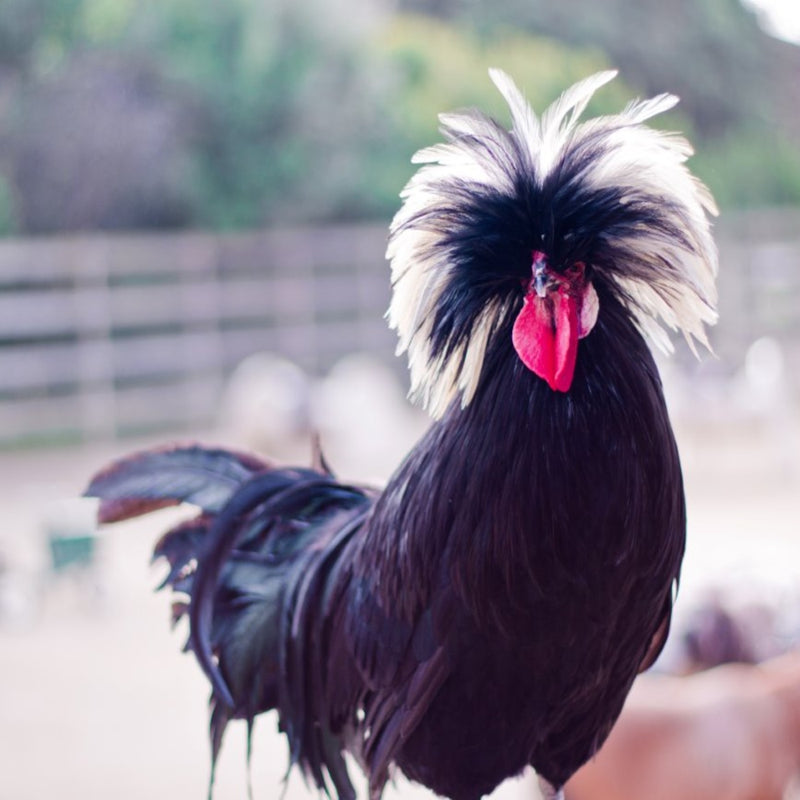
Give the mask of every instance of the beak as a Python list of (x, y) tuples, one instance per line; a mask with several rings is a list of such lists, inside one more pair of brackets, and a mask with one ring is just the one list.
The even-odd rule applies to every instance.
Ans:
[(533, 269), (533, 287), (538, 297), (543, 299), (546, 295), (549, 278), (547, 274), (547, 264), (544, 255), (540, 253), (534, 254)]

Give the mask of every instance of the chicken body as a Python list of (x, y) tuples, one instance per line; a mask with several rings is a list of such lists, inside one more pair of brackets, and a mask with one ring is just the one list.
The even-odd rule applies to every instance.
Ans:
[[(349, 604), (358, 651), (375, 654), (375, 676), (407, 663), (408, 678), (401, 667), (371, 701), (386, 706), (367, 753), (386, 748), (407, 775), (454, 799), (474, 800), (528, 764), (557, 787), (598, 748), (618, 714), (635, 674), (666, 634), (672, 589), (683, 555), (685, 522), (680, 468), (654, 364), (637, 331), (613, 324), (610, 309), (601, 329), (595, 331), (569, 397), (553, 393), (502, 353), (497, 356), (498, 367), (463, 414), (457, 407), (436, 424), (387, 485), (356, 544), (354, 570), (366, 584), (375, 615), (363, 615), (356, 601)], [(402, 655), (384, 645), (406, 630)], [(402, 683), (424, 685), (424, 694), (411, 693)], [(414, 647), (415, 637), (426, 641), (426, 649)], [(609, 399), (596, 402), (600, 387)], [(383, 768), (385, 755), (374, 765)]]
[(388, 317), (409, 357), (413, 392), (437, 419), (381, 492), (342, 484), (325, 469), (281, 469), (241, 454), (195, 447), (154, 451), (127, 458), (97, 475), (87, 493), (101, 498), (100, 519), (110, 522), (183, 501), (201, 507), (200, 516), (165, 535), (155, 549), (171, 563), (166, 583), (189, 599), (174, 606), (176, 617), (189, 612), (191, 649), (212, 683), (212, 739), (215, 758), (227, 722), (277, 708), (292, 758), (321, 789), (332, 788), (341, 800), (355, 798), (342, 753), (352, 752), (368, 774), (371, 800), (378, 800), (393, 767), (452, 800), (477, 800), (530, 763), (555, 791), (594, 753), (612, 728), (636, 673), (654, 659), (666, 638), (684, 544), (685, 518), (681, 472), (659, 379), (642, 331), (658, 336), (657, 318), (703, 341), (705, 323), (713, 321), (715, 253), (706, 218), (714, 202), (683, 165), (690, 148), (683, 140), (643, 127), (643, 120), (675, 104), (670, 95), (632, 104), (621, 114), (576, 125), (590, 95), (614, 74), (595, 75), (569, 90), (538, 120), (506, 75), (492, 73), (515, 119), (511, 132), (477, 111), (443, 117), (446, 143), (417, 154), (424, 165), (409, 184), (389, 237), (394, 293)]
[(165, 536), (155, 550), (173, 564), (168, 583), (193, 599), (191, 646), (214, 683), (213, 735), (217, 750), (227, 721), (278, 707), (296, 761), (323, 787), (330, 778), (340, 798), (355, 797), (340, 754), (346, 749), (356, 754), (369, 774), (372, 797), (378, 797), (394, 763), (411, 778), (454, 800), (476, 800), (529, 764), (557, 788), (601, 745), (619, 712), (635, 675), (663, 644), (684, 545), (684, 510), (680, 468), (654, 363), (640, 335), (608, 297), (607, 312), (586, 349), (571, 394), (556, 394), (501, 352), (468, 410), (455, 406), (431, 428), (379, 495), (342, 485), (321, 472), (280, 470), (224, 451), (183, 448), (132, 457), (99, 475), (89, 492), (104, 498), (104, 520), (121, 519), (170, 502), (189, 501), (204, 507), (202, 516)]

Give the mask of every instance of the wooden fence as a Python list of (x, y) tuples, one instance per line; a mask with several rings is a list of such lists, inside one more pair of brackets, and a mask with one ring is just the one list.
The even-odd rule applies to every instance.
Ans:
[(44, 441), (105, 437), (162, 429), (205, 425), (213, 420), (225, 376), (246, 356), (259, 350), (281, 353), (311, 372), (319, 372), (346, 353), (361, 350), (390, 354), (394, 343), (381, 316), (389, 299), (388, 270), (384, 260), (386, 228), (352, 227), (295, 231), (266, 231), (232, 235), (186, 234), (115, 236), (93, 235), (0, 243), (0, 447)]
[[(390, 359), (395, 342), (382, 317), (389, 300), (388, 267), (384, 259), (386, 227), (377, 225), (212, 235), (204, 233), (101, 235), (0, 241), (0, 447), (117, 436), (131, 433), (202, 426), (212, 422), (226, 376), (245, 356), (261, 350), (282, 354), (312, 373), (321, 373), (345, 353), (367, 350)], [(784, 343), (793, 376), (800, 374), (800, 211), (731, 216), (718, 227), (722, 267), (720, 281), (721, 322), (713, 335), (721, 369), (736, 369), (749, 342), (768, 334)]]

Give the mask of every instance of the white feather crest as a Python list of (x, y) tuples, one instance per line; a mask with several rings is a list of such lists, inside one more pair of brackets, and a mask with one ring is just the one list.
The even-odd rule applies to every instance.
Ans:
[(641, 330), (660, 348), (669, 349), (669, 339), (660, 325), (682, 331), (693, 350), (692, 338), (708, 346), (704, 326), (715, 323), (717, 256), (708, 217), (718, 212), (708, 189), (684, 166), (693, 149), (683, 137), (645, 127), (644, 121), (673, 107), (679, 100), (669, 93), (630, 103), (621, 113), (578, 122), (595, 91), (615, 77), (616, 71), (600, 72), (570, 87), (538, 118), (510, 77), (496, 68), (489, 74), (511, 109), (512, 125), (510, 132), (476, 110), (440, 115), (445, 142), (420, 150), (412, 160), (423, 165), (400, 194), (404, 201), (392, 224), (387, 254), (392, 266), (393, 297), (386, 317), (398, 334), (398, 353), (408, 352), (412, 394), (438, 418), (460, 393), (462, 405), (469, 403), (477, 387), (486, 349), (493, 332), (508, 312), (508, 302), (492, 301), (472, 327), (469, 337), (447, 353), (434, 356), (431, 342), (435, 313), (454, 268), (441, 245), (450, 227), (447, 218), (434, 225), (438, 208), (454, 208), (451, 193), (454, 182), (478, 195), (487, 191), (513, 197), (523, 172), (541, 187), (563, 160), (588, 145), (597, 153), (580, 171), (580, 184), (592, 190), (616, 189), (623, 204), (644, 196), (659, 206), (665, 224), (681, 232), (679, 239), (666, 235), (663, 228), (642, 226), (617, 237), (614, 243), (634, 261), (637, 269), (613, 275)]

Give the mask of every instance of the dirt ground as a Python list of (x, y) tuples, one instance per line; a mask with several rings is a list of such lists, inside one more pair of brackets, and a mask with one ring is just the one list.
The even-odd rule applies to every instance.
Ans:
[[(0, 800), (127, 800), (205, 797), (208, 777), (206, 685), (191, 657), (177, 653), (186, 632), (168, 630), (168, 597), (151, 592), (162, 570), (148, 565), (150, 547), (170, 513), (102, 532), (93, 569), (80, 573), (53, 573), (47, 547), (47, 532), (69, 523), (76, 532), (86, 525), (86, 511), (69, 499), (80, 492), (89, 475), (110, 457), (141, 443), (128, 443), (0, 456), (4, 500), (0, 506), (0, 553), (6, 565), (0, 583)], [(711, 582), (800, 595), (798, 513), (800, 506), (800, 449), (795, 426), (777, 425), (763, 419), (730, 421), (696, 420), (678, 426), (688, 494), (690, 536), (681, 601)], [(255, 798), (280, 798), (287, 761), (286, 745), (277, 734), (275, 717), (268, 716), (257, 723), (252, 771)], [(238, 800), (247, 796), (243, 729), (235, 724), (228, 732), (218, 772), (216, 800)], [(376, 463), (348, 463), (346, 441), (333, 442), (330, 457), (346, 478), (386, 474), (386, 464), (398, 459), (408, 443), (402, 436), (387, 445)], [(530, 781), (502, 786), (494, 797), (510, 800), (535, 797)], [(401, 781), (388, 797), (412, 800), (430, 795)], [(288, 784), (287, 800), (310, 797), (296, 774)], [(292, 457), (305, 458), (305, 442), (286, 449)]]

